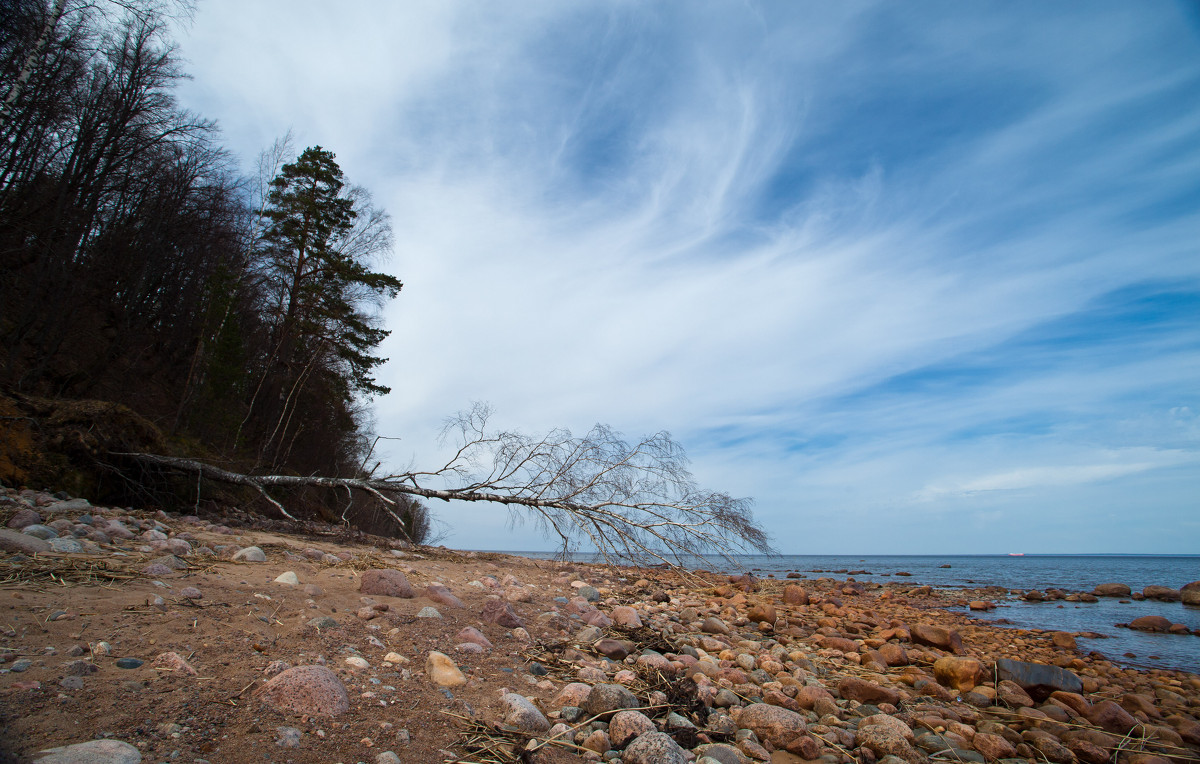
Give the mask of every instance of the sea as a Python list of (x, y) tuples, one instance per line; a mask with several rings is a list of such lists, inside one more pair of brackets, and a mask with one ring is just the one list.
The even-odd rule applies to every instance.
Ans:
[[(732, 565), (719, 557), (698, 558), (690, 567), (728, 573), (752, 572), (759, 577), (785, 578), (789, 572), (811, 580), (824, 576), (862, 581), (893, 582), (953, 589), (1000, 586), (1011, 593), (991, 598), (999, 607), (987, 613), (971, 613), (972, 617), (990, 620), (1005, 620), (1015, 627), (1095, 633), (1101, 637), (1076, 639), (1081, 651), (1097, 651), (1118, 665), (1140, 668), (1170, 668), (1200, 674), (1200, 637), (1193, 635), (1152, 634), (1116, 627), (1144, 615), (1160, 615), (1194, 630), (1200, 629), (1200, 607), (1186, 606), (1178, 602), (1126, 601), (1102, 597), (1098, 603), (1026, 602), (1016, 592), (1057, 588), (1069, 591), (1090, 591), (1099, 583), (1125, 583), (1135, 592), (1155, 583), (1177, 589), (1187, 583), (1200, 580), (1200, 555), (1026, 555), (845, 556), (841, 555), (734, 555)], [(538, 559), (553, 559), (555, 553), (537, 552), (508, 552)], [(584, 553), (571, 556), (577, 562), (598, 562), (594, 555)]]

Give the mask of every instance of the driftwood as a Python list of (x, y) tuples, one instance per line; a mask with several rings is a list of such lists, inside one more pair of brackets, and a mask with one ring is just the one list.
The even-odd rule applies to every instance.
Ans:
[(598, 425), (581, 438), (559, 429), (537, 439), (512, 432), (488, 433), (485, 427), (491, 410), (481, 404), (448, 420), (446, 435), (455, 441), (456, 451), (448, 462), (436, 470), (351, 478), (240, 474), (192, 459), (145, 453), (118, 454), (139, 462), (195, 475), (199, 478), (256, 488), (285, 518), (297, 519), (266, 490), (272, 487), (319, 487), (366, 492), (376, 497), (395, 520), (396, 493), (449, 501), (488, 502), (503, 505), (535, 519), (546, 536), (558, 537), (564, 554), (585, 545), (608, 560), (638, 563), (658, 562), (674, 566), (695, 566), (698, 555), (771, 551), (768, 537), (753, 521), (750, 501), (696, 488), (682, 448), (663, 432), (629, 445), (609, 428)]

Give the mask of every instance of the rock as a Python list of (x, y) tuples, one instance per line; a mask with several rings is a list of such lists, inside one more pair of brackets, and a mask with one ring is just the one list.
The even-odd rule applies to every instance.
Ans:
[(1105, 583), (1096, 586), (1093, 591), (1092, 594), (1098, 597), (1129, 597), (1132, 591), (1128, 585), (1120, 583)]
[(961, 637), (956, 630), (924, 624), (916, 624), (910, 628), (911, 639), (916, 643), (935, 647), (953, 652), (957, 654), (963, 651)]
[(296, 748), (300, 747), (303, 733), (300, 729), (292, 727), (281, 726), (277, 727), (276, 731), (279, 736), (274, 743), (278, 746), (285, 748)]
[(760, 603), (751, 607), (747, 612), (747, 618), (750, 622), (755, 623), (767, 622), (773, 624), (777, 621), (778, 617), (776, 610), (770, 603)]
[(977, 685), (983, 682), (988, 673), (984, 665), (977, 659), (967, 657), (945, 656), (936, 661), (933, 667), (934, 675), (938, 682), (961, 692), (969, 692)]
[(288, 669), (275, 676), (255, 692), (255, 696), (276, 711), (301, 715), (335, 716), (349, 710), (349, 699), (345, 686), (332, 670), (322, 665), (305, 665)]
[(189, 586), (180, 590), (180, 595), (186, 599), (201, 599), (203, 595), (201, 591), (198, 588)]
[(1150, 585), (1145, 587), (1142, 592), (1144, 598), (1162, 601), (1181, 601), (1181, 591), (1168, 587), (1159, 585)]
[(41, 524), (42, 518), (38, 512), (29, 508), (22, 508), (14, 513), (8, 522), (6, 527), (18, 530), (31, 525)]
[(617, 606), (612, 609), (610, 617), (615, 625), (630, 628), (640, 628), (643, 624), (637, 612), (634, 608), (627, 606)]
[(395, 752), (391, 751), (385, 751), (375, 756), (375, 764), (401, 764), (401, 760)]
[(625, 640), (616, 640), (607, 638), (597, 641), (593, 646), (595, 650), (606, 657), (616, 661), (622, 661), (635, 647), (633, 643)]
[(328, 616), (318, 616), (308, 621), (306, 625), (319, 631), (336, 628), (339, 624), (336, 620)]
[(247, 562), (266, 562), (267, 559), (262, 549), (256, 546), (252, 546), (239, 550), (232, 558), (233, 561)]
[(72, 499), (63, 499), (46, 506), (45, 510), (48, 514), (61, 513), (87, 512), (93, 507), (88, 500), (83, 498), (74, 498)]
[(115, 667), (122, 669), (135, 669), (140, 667), (145, 663), (142, 660), (130, 657), (123, 657), (125, 658), (120, 658), (115, 661)]
[(458, 687), (467, 683), (467, 679), (452, 659), (442, 653), (435, 651), (431, 651), (428, 656), (425, 667), (430, 680), (442, 687)]
[(973, 748), (987, 758), (991, 760), (1016, 757), (1016, 749), (1013, 744), (1000, 735), (981, 732), (976, 732), (971, 742)]
[(577, 595), (584, 598), (589, 602), (595, 602), (599, 601), (600, 597), (599, 591), (591, 586), (585, 585), (577, 589)]
[(344, 659), (344, 663), (354, 671), (364, 671), (370, 669), (370, 665), (369, 662), (360, 656), (349, 656)]
[(1013, 681), (1035, 700), (1044, 701), (1054, 691), (1081, 693), (1083, 689), (1083, 682), (1074, 672), (1055, 666), (999, 658), (996, 662), (996, 669), (999, 679)]
[(572, 706), (581, 706), (586, 699), (591, 690), (589, 685), (577, 682), (572, 682), (563, 687), (551, 702), (553, 706), (560, 708)]
[(446, 586), (434, 583), (426, 587), (426, 596), (432, 600), (447, 607), (458, 608), (465, 608), (464, 603), (449, 590)]
[(637, 738), (625, 748), (620, 759), (624, 764), (688, 764), (689, 759), (685, 751), (667, 734), (660, 732), (647, 732)]
[(694, 764), (747, 764), (748, 758), (735, 747), (728, 744), (717, 743), (698, 746), (695, 750), (696, 755), (700, 757)]
[(630, 741), (645, 733), (655, 731), (656, 727), (653, 721), (639, 711), (627, 710), (616, 713), (609, 722), (608, 731), (612, 745), (617, 748), (623, 748)]
[(415, 617), (422, 618), (435, 618), (439, 619), (442, 618), (440, 611), (430, 606), (425, 606), (418, 611)]
[(416, 596), (404, 573), (393, 569), (373, 569), (362, 572), (359, 590), (362, 594), (403, 598), (410, 599)]
[(796, 702), (805, 710), (810, 710), (814, 708), (818, 701), (827, 700), (831, 703), (835, 702), (833, 696), (823, 686), (811, 685), (806, 685), (798, 690), (795, 697)]
[(1073, 635), (1067, 632), (1056, 631), (1051, 634), (1051, 642), (1057, 647), (1067, 650), (1073, 650), (1077, 648), (1077, 644)]
[(159, 577), (168, 575), (172, 573), (172, 569), (160, 563), (155, 562), (145, 566), (142, 570), (143, 574), (152, 577)]
[(44, 540), (50, 540), (59, 536), (58, 532), (51, 527), (39, 524), (30, 524), (21, 529), (21, 533), (25, 535)]
[(1162, 616), (1152, 615), (1138, 617), (1129, 623), (1129, 628), (1135, 630), (1153, 632), (1165, 632), (1169, 631), (1172, 625), (1171, 621)]
[(611, 750), (612, 746), (607, 732), (603, 730), (595, 730), (585, 738), (581, 746), (586, 749), (601, 754)]
[(493, 646), (486, 636), (477, 629), (473, 627), (465, 627), (457, 633), (456, 638), (461, 642), (478, 644), (481, 648), (489, 649)]
[(781, 707), (762, 703), (756, 703), (744, 707), (738, 719), (739, 727), (753, 731), (761, 741), (769, 743), (777, 748), (784, 748), (797, 736), (805, 733), (807, 729), (804, 718), (801, 714)]
[(1034, 700), (1017, 683), (1010, 680), (1002, 680), (997, 686), (996, 696), (1004, 703), (1012, 707), (1019, 708), (1029, 708), (1035, 705)]
[(273, 580), (275, 581), (273, 582), (281, 584), (295, 586), (299, 585), (300, 581), (296, 573), (292, 571), (288, 571), (281, 574)]
[(729, 634), (730, 630), (723, 621), (718, 618), (710, 616), (704, 619), (701, 625), (700, 630), (705, 633), (716, 634)]
[(51, 546), (47, 541), (18, 531), (6, 529), (0, 529), (0, 550), (7, 552), (32, 555), (51, 551)]
[(907, 651), (901, 646), (897, 644), (888, 642), (882, 645), (878, 648), (878, 652), (882, 655), (888, 666), (894, 666), (907, 665), (909, 662)]
[(81, 542), (73, 538), (53, 538), (48, 541), (53, 552), (75, 554), (83, 552), (83, 546)]
[(623, 685), (609, 683), (594, 685), (581, 705), (587, 717), (593, 717), (598, 716), (602, 719), (606, 720), (612, 717), (615, 712), (640, 706), (640, 701)]
[(38, 764), (139, 764), (142, 760), (141, 753), (133, 746), (122, 741), (107, 739), (97, 740), (44, 750), (39, 757), (33, 760)]
[(159, 654), (152, 663), (152, 667), (163, 670), (175, 672), (183, 675), (196, 676), (197, 672), (184, 658), (177, 653), (172, 651)]
[(855, 700), (861, 703), (877, 704), (882, 703), (899, 704), (902, 698), (901, 694), (896, 690), (880, 686), (868, 681), (852, 677), (848, 677), (841, 680), (838, 685), (838, 692), (841, 697), (848, 700)]
[(973, 611), (988, 611), (996, 608), (993, 602), (976, 600), (968, 603), (968, 608)]
[(490, 599), (485, 604), (481, 616), (484, 622), (498, 625), (508, 628), (515, 628), (523, 626), (523, 621), (516, 613), (511, 603), (498, 599)]
[(1180, 592), (1182, 602), (1186, 605), (1200, 605), (1200, 581), (1193, 581), (1181, 587)]
[(1114, 734), (1125, 735), (1140, 723), (1123, 708), (1115, 702), (1110, 700), (1105, 700), (1095, 704), (1087, 715), (1088, 721), (1106, 731)]
[(923, 761), (923, 756), (912, 746), (915, 738), (911, 729), (903, 721), (885, 714), (877, 714), (860, 719), (856, 737), (858, 745), (869, 749), (880, 757), (892, 755), (913, 763)]
[(516, 728), (522, 732), (533, 735), (537, 735), (547, 731), (551, 725), (544, 715), (527, 697), (514, 693), (506, 693), (500, 698), (505, 710), (504, 723)]

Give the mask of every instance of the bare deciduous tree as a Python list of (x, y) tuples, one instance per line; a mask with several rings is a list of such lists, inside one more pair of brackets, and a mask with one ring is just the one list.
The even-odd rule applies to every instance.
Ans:
[(537, 438), (512, 431), (491, 432), (487, 427), (491, 411), (486, 405), (478, 404), (448, 420), (443, 434), (455, 450), (447, 462), (434, 470), (352, 478), (252, 475), (229, 472), (194, 460), (148, 454), (123, 454), (141, 462), (198, 474), (204, 478), (255, 487), (285, 516), (296, 519), (265, 490), (273, 486), (319, 486), (371, 493), (387, 507), (397, 506), (390, 494), (398, 493), (448, 501), (487, 502), (508, 506), (517, 520), (531, 517), (546, 536), (558, 539), (563, 553), (592, 548), (607, 560), (689, 566), (704, 554), (728, 555), (751, 552), (770, 552), (769, 538), (753, 519), (750, 500), (699, 488), (691, 475), (683, 448), (664, 431), (630, 444), (608, 426), (597, 425), (581, 438), (559, 428)]

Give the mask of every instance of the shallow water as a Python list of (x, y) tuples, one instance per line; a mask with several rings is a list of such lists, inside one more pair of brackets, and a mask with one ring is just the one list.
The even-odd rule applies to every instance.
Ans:
[[(1098, 583), (1123, 582), (1136, 592), (1153, 583), (1176, 588), (1200, 579), (1200, 556), (1070, 555), (817, 556), (811, 555), (742, 555), (736, 557), (736, 569), (715, 558), (699, 559), (693, 567), (725, 572), (753, 571), (757, 576), (782, 578), (789, 572), (798, 572), (808, 580), (821, 577), (854, 578), (861, 581), (898, 582), (954, 589), (999, 586), (1012, 590), (1058, 588), (1070, 591), (1091, 591)], [(1200, 636), (1151, 634), (1115, 627), (1144, 615), (1158, 615), (1200, 630), (1200, 607), (1185, 606), (1177, 602), (1133, 601), (1123, 604), (1110, 597), (1095, 603), (1027, 603), (1011, 595), (990, 598), (1000, 605), (994, 612), (970, 614), (981, 619), (1006, 619), (1017, 626), (1052, 630), (1097, 632), (1108, 639), (1078, 639), (1081, 650), (1096, 650), (1120, 665), (1173, 668), (1200, 674)], [(547, 559), (554, 555), (545, 553), (521, 552), (527, 556)], [(595, 561), (590, 554), (573, 558), (582, 562)], [(900, 571), (912, 574), (903, 578), (895, 575)]]

